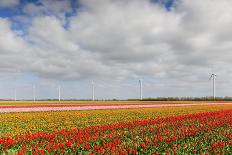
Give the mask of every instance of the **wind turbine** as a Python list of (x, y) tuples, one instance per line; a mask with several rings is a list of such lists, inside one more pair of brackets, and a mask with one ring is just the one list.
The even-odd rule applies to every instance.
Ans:
[(33, 85), (33, 100), (35, 103), (36, 98), (35, 95), (36, 91), (36, 87), (37, 86)]
[(142, 79), (139, 79), (139, 83), (140, 93), (140, 100), (144, 99), (143, 98), (143, 96), (142, 92), (143, 94), (142, 89)]
[(61, 97), (61, 88), (59, 84), (58, 89), (58, 99), (60, 103)]
[(93, 80), (92, 83), (92, 99), (94, 102), (95, 98), (95, 92), (94, 87), (95, 89), (94, 85), (95, 87), (94, 82)]
[(17, 91), (15, 87), (14, 92), (14, 100), (17, 101)]
[(215, 99), (215, 84), (216, 74), (214, 73), (212, 73), (209, 79), (210, 81), (212, 78), (213, 86), (213, 99)]

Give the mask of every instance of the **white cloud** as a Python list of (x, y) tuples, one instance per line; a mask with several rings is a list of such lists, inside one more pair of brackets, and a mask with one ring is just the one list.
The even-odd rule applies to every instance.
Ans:
[[(81, 8), (77, 10), (77, 14), (71, 17), (66, 20), (64, 15), (66, 11), (71, 9), (69, 1), (56, 1), (53, 6), (49, 0), (44, 0), (41, 7), (34, 4), (28, 4), (24, 9), (25, 13), (32, 15), (31, 25), (28, 30), (28, 34), (23, 37), (18, 35), (10, 29), (10, 23), (6, 20), (1, 18), (0, 25), (0, 33), (5, 35), (0, 37), (1, 55), (1, 68), (21, 68), (38, 76), (48, 78), (69, 80), (98, 78), (101, 79), (125, 79), (143, 77), (154, 77), (161, 82), (171, 87), (174, 82), (179, 87), (181, 83), (188, 87), (192, 87), (191, 83), (200, 83), (204, 85), (212, 68), (224, 79), (231, 78), (230, 69), (232, 58), (232, 33), (231, 29), (232, 21), (232, 2), (228, 0), (223, 0), (219, 1), (213, 0), (187, 0), (179, 1), (171, 11), (167, 11), (163, 6), (152, 3), (148, 0), (120, 0), (116, 1), (112, 0), (100, 0), (96, 4), (94, 0), (80, 0)], [(44, 14), (44, 12), (51, 10), (52, 14)], [(68, 23), (68, 26), (63, 26)]]
[[(168, 32), (164, 29), (172, 29), (178, 22), (176, 15), (168, 14), (164, 9), (159, 6), (152, 5), (148, 2), (141, 2), (137, 1), (131, 5), (130, 2), (123, 7), (123, 3), (107, 3), (107, 10), (100, 9), (96, 12), (90, 14), (92, 10), (88, 10), (89, 7), (83, 3), (83, 7), (87, 8), (84, 12), (80, 12), (77, 16), (70, 18), (70, 25), (68, 29), (64, 28), (61, 21), (57, 18), (50, 16), (42, 16), (34, 18), (29, 32), (29, 36), (36, 48), (36, 53), (37, 58), (33, 64), (33, 70), (40, 75), (55, 77), (58, 73), (60, 78), (97, 78), (126, 78), (155, 73), (163, 67), (158, 63), (165, 63), (166, 60), (161, 57), (170, 56), (169, 47), (167, 43), (158, 40), (158, 35), (162, 36), (162, 39), (167, 39), (163, 36)], [(144, 14), (149, 17), (143, 18)], [(157, 40), (155, 44), (152, 39)], [(103, 5), (98, 6), (102, 7)]]
[(10, 29), (10, 25), (11, 25), (9, 21), (5, 19), (0, 18), (0, 48), (1, 46), (0, 53), (0, 67), (1, 71), (6, 72), (14, 72), (17, 70), (22, 69), (22, 65), (23, 66), (28, 63), (27, 57), (28, 55), (28, 46), (26, 42), (19, 36), (18, 36), (16, 32), (14, 32)]

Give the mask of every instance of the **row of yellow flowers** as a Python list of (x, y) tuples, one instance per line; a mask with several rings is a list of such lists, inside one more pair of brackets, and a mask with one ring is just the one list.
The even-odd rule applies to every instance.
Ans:
[(77, 111), (65, 111), (37, 112), (15, 113), (4, 113), (0, 114), (0, 123), (1, 121), (0, 130), (0, 137), (8, 137), (8, 136), (12, 137), (21, 134), (25, 134), (29, 132), (33, 133), (37, 131), (51, 131), (63, 129), (70, 129), (79, 127), (83, 127), (101, 124), (110, 124), (120, 122), (124, 122), (133, 120), (148, 119), (170, 116), (187, 114), (192, 113), (210, 111), (220, 110), (227, 109), (232, 109), (232, 105), (214, 105), (210, 106), (199, 106), (177, 107), (171, 107), (149, 108), (127, 109), (101, 110)]

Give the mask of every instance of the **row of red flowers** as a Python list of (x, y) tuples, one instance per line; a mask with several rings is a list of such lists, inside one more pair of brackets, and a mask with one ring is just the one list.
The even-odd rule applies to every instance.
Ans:
[(19, 135), (13, 138), (7, 137), (0, 139), (0, 152), (5, 153), (32, 154), (162, 154), (160, 153), (172, 154), (232, 154), (232, 110), (222, 110), (222, 111), (198, 113), (196, 114), (189, 114), (181, 116), (175, 116), (163, 118), (159, 118), (150, 120), (143, 120), (128, 122), (124, 122), (108, 125), (102, 125), (68, 130), (64, 130), (49, 132), (44, 132), (29, 133), (25, 135)]

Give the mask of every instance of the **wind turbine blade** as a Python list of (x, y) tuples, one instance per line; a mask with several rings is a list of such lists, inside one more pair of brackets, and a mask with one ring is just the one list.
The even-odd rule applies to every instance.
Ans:
[(210, 81), (212, 79), (213, 75), (212, 73), (209, 79)]

